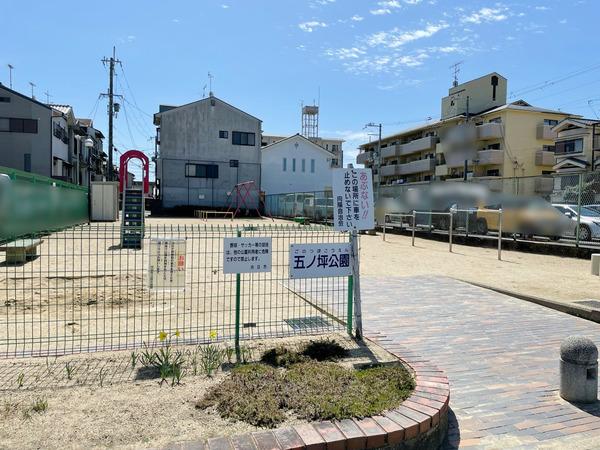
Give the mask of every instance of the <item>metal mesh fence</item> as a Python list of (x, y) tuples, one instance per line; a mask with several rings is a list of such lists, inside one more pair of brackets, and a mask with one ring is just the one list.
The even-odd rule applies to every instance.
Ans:
[[(236, 275), (223, 274), (223, 238), (270, 236), (272, 240), (272, 272), (241, 275), (240, 338), (246, 339), (319, 333), (345, 329), (348, 316), (348, 279), (343, 277), (299, 280), (290, 280), (288, 272), (289, 245), (293, 243), (330, 243), (347, 242), (348, 236), (323, 226), (298, 226), (282, 225), (237, 227), (231, 226), (176, 226), (150, 225), (145, 227), (144, 244), (141, 250), (120, 249), (120, 227), (112, 224), (90, 224), (47, 235), (31, 237), (33, 243), (41, 240), (36, 256), (21, 262), (12, 261), (5, 252), (0, 258), (0, 357), (41, 356), (139, 347), (145, 342), (155, 342), (160, 332), (179, 333), (178, 343), (185, 344), (230, 340), (235, 336)], [(177, 290), (153, 290), (148, 283), (148, 270), (150, 259), (150, 240), (156, 238), (185, 239), (185, 289)]]

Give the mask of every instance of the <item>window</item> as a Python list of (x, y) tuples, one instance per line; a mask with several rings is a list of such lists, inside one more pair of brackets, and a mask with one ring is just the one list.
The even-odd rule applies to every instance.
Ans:
[(238, 168), (239, 166), (239, 160), (233, 159), (229, 161), (229, 166), (233, 168)]
[(336, 144), (332, 144), (332, 150), (333, 152), (337, 152), (338, 150), (338, 145)]
[(553, 152), (553, 154), (556, 150), (556, 147), (553, 145), (543, 145), (543, 151)]
[(490, 119), (489, 122), (490, 123), (502, 123), (502, 121), (501, 117), (497, 117), (497, 118)]
[(287, 171), (287, 158), (283, 158), (283, 170), (284, 172)]
[(311, 173), (315, 173), (315, 159), (311, 159), (311, 167), (310, 169)]
[(489, 176), (500, 176), (500, 173), (499, 169), (490, 169), (489, 171), (488, 169), (486, 175)]
[(31, 172), (31, 155), (30, 153), (26, 153), (25, 155), (24, 153), (24, 171), (27, 172)]
[[(37, 120), (33, 119), (9, 118), (7, 119), (0, 119), (0, 131), (18, 132), (23, 133), (28, 133), (37, 134), (38, 130), (38, 124)], [(6, 127), (6, 121), (8, 121), (8, 127)]]
[(218, 165), (212, 164), (186, 164), (186, 177), (201, 178), (218, 178)]
[(228, 139), (228, 131), (224, 130), (220, 130), (219, 133), (219, 138), (226, 139)]
[(10, 97), (0, 96), (0, 103), (10, 103), (11, 100)]
[(302, 159), (301, 164), (302, 172), (304, 173), (306, 170), (306, 160), (304, 159)]
[(296, 160), (294, 157), (292, 160), (292, 172), (295, 172), (296, 170)]
[(544, 119), (543, 123), (545, 124), (543, 125), (554, 126), (558, 124), (558, 120), (548, 119)]
[(249, 133), (245, 132), (233, 131), (232, 134), (232, 145), (252, 146), (256, 145), (255, 144), (255, 133)]
[(581, 139), (576, 139), (567, 141), (557, 142), (555, 147), (556, 147), (556, 154), (571, 153), (578, 153), (583, 151), (583, 139), (579, 138)]
[(487, 149), (490, 150), (500, 150), (500, 143), (494, 143), (496, 144), (492, 144), (488, 145)]
[(331, 166), (333, 167), (337, 167), (338, 165), (338, 160), (337, 158), (333, 158), (331, 161)]

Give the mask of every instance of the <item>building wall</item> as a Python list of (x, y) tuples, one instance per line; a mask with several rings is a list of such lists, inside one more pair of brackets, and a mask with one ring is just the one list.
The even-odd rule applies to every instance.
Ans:
[(0, 86), (0, 97), (9, 97), (11, 102), (0, 102), (0, 118), (14, 118), (33, 119), (37, 121), (37, 133), (27, 133), (4, 131), (0, 131), (0, 165), (21, 170), (25, 170), (24, 162), (26, 153), (31, 155), (31, 172), (50, 177), (52, 173), (51, 135), (51, 109), (39, 103), (30, 100)]
[[(333, 155), (328, 154), (323, 150), (317, 148), (300, 136), (297, 136), (262, 150), (262, 189), (268, 195), (273, 194), (320, 191), (331, 190), (332, 182), (332, 173), (331, 160)], [(311, 171), (311, 160), (314, 160), (314, 172)], [(284, 171), (284, 157), (286, 161), (286, 167)]]
[[(157, 175), (160, 181), (162, 204), (165, 208), (184, 206), (209, 207), (226, 207), (229, 203), (228, 193), (232, 192), (235, 185), (242, 182), (253, 181), (260, 190), (261, 180), (260, 162), (261, 154), (261, 121), (242, 112), (213, 97), (164, 112), (160, 117), (160, 147), (157, 165)], [(186, 176), (186, 164), (213, 164), (218, 166), (218, 178), (196, 178)], [(251, 146), (232, 145), (232, 131), (255, 133), (255, 145)], [(227, 131), (227, 138), (219, 138), (219, 131)], [(247, 206), (253, 208), (257, 206), (256, 200)], [(234, 160), (238, 160), (238, 168), (234, 166)]]

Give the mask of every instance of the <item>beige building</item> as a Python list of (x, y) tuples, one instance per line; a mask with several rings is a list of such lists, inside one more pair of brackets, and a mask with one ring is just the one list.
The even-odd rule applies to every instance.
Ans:
[(552, 173), (555, 162), (554, 148), (556, 135), (553, 127), (570, 115), (563, 112), (534, 107), (523, 100), (506, 103), (507, 86), (505, 78), (495, 72), (451, 88), (448, 96), (442, 99), (441, 119), (381, 139), (381, 157), (377, 155), (378, 141), (361, 145), (357, 163), (374, 168), (374, 181), (387, 185), (458, 179), (465, 178), (465, 166), (467, 178), (491, 180), (488, 184), (493, 185), (493, 180), (505, 177), (526, 177)]
[(576, 117), (571, 117), (562, 120), (553, 127), (552, 131), (556, 134), (555, 149), (555, 162), (554, 169), (559, 173), (573, 173), (597, 169), (600, 164), (600, 120), (587, 119)]

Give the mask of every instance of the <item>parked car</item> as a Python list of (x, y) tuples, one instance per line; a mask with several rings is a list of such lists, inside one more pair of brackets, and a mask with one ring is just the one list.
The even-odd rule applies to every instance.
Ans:
[(550, 203), (538, 197), (510, 197), (501, 199), (495, 204), (481, 205), (476, 215), (476, 233), (484, 235), (489, 231), (500, 231), (500, 216), (497, 210), (502, 209), (502, 234), (519, 235), (523, 237), (542, 236), (557, 240), (572, 230), (572, 222), (567, 219)]
[[(578, 221), (578, 209), (577, 205), (571, 204), (553, 204), (554, 207), (575, 223), (579, 222), (579, 240), (588, 241), (600, 238), (600, 212), (586, 206), (582, 206), (580, 209), (580, 216)], [(569, 235), (571, 236), (576, 235), (576, 224), (573, 231)]]

